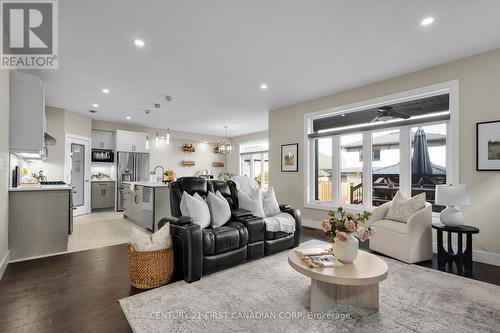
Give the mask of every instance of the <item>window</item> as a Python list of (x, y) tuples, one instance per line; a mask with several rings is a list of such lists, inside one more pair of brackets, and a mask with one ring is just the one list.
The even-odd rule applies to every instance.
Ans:
[(306, 140), (305, 156), (308, 156), (305, 174), (305, 207), (310, 208), (331, 209), (340, 206), (353, 210), (361, 210), (380, 205), (392, 200), (395, 194), (400, 191), (407, 196), (425, 192), (427, 201), (433, 204), (433, 212), (440, 212), (444, 207), (434, 205), (436, 185), (457, 182), (458, 176), (458, 140), (451, 140), (458, 136), (458, 120), (456, 116), (458, 101), (458, 84), (454, 81), (387, 97), (390, 103), (382, 104), (379, 99), (348, 106), (312, 113), (305, 116)]
[(363, 165), (363, 161), (360, 162), (360, 155), (362, 151), (362, 134), (355, 134), (351, 135), (344, 135), (340, 137), (341, 151), (341, 181), (340, 202), (343, 204), (363, 204), (363, 190), (362, 185), (363, 171), (362, 173)]
[(372, 206), (378, 206), (386, 202), (391, 201), (400, 187), (400, 140), (399, 129), (380, 131), (371, 133), (373, 151), (378, 150), (378, 158), (372, 158)]
[(434, 204), (435, 198), (435, 191), (436, 185), (442, 184), (446, 184), (446, 177), (447, 173), (446, 166), (446, 144), (447, 124), (437, 124), (425, 126), (415, 127), (411, 128), (412, 140), (411, 187), (412, 196), (423, 192), (426, 193), (426, 200), (433, 204), (433, 212), (441, 212), (445, 207)]
[(323, 139), (315, 140), (316, 155), (315, 155), (317, 160), (315, 172), (315, 200), (320, 201), (332, 201), (333, 196), (332, 179), (332, 138), (325, 138)]
[(269, 158), (268, 151), (269, 145), (267, 141), (254, 142), (244, 143), (240, 145), (240, 175), (247, 176), (256, 180), (262, 189), (267, 189), (269, 185)]

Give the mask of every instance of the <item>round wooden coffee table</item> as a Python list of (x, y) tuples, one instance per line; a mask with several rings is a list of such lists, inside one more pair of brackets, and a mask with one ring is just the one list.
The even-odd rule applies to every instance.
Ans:
[[(379, 283), (388, 277), (388, 267), (385, 261), (374, 255), (360, 250), (358, 256), (352, 264), (345, 264), (341, 267), (329, 268), (310, 268), (293, 249), (288, 254), (288, 261), (291, 267), (298, 272), (311, 278), (311, 312), (323, 312), (329, 310), (335, 303), (347, 304), (360, 307), (377, 309), (379, 306)], [(307, 247), (315, 248), (329, 246), (325, 243)]]

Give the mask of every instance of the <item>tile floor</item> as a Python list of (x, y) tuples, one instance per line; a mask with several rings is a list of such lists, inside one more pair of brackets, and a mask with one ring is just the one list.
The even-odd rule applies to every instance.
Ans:
[(97, 248), (129, 242), (131, 238), (131, 233), (133, 229), (144, 230), (127, 220), (123, 219), (123, 214), (118, 212), (110, 211), (108, 212), (97, 212), (79, 216), (74, 218), (74, 226), (73, 233), (69, 235), (68, 246), (68, 252), (72, 252), (90, 249)]

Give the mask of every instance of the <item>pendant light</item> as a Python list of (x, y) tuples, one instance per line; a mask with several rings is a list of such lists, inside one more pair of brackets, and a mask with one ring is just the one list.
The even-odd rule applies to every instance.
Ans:
[(158, 147), (160, 142), (160, 139), (159, 134), (160, 133), (156, 132), (155, 143), (156, 147)]
[(169, 118), (169, 110), (168, 105), (170, 101), (171, 103), (172, 97), (170, 96), (166, 96), (167, 108), (166, 112), (167, 112), (167, 126), (166, 140), (166, 144), (170, 144), (170, 139)]
[(233, 147), (228, 137), (228, 126), (224, 126), (225, 130), (225, 136), (224, 140), (221, 141), (218, 146), (218, 150), (219, 154), (226, 157), (230, 155), (231, 155), (232, 151), (233, 151)]

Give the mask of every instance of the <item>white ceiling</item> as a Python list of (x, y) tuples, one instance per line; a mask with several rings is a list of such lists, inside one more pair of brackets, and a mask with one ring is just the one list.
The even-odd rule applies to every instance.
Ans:
[[(58, 70), (38, 71), (45, 81), (47, 104), (87, 114), (93, 103), (100, 104), (95, 119), (127, 122), (125, 116), (132, 116), (130, 123), (217, 135), (224, 134), (223, 125), (229, 125), (231, 136), (266, 130), (269, 110), (345, 90), (500, 47), (500, 0), (383, 0), (251, 0), (178, 0), (133, 1), (129, 0), (59, 0), (59, 46), (60, 66)], [(143, 109), (152, 109), (153, 102), (162, 102), (161, 114), (145, 116)], [(166, 94), (173, 96), (169, 124), (167, 120), (163, 98)], [(419, 23), (426, 16), (434, 16), (436, 20), (432, 26), (421, 27)], [(132, 43), (138, 37), (146, 43), (144, 48), (138, 48)], [(270, 87), (262, 92), (259, 87), (265, 81)], [(105, 86), (112, 92), (106, 96), (101, 91)]]

